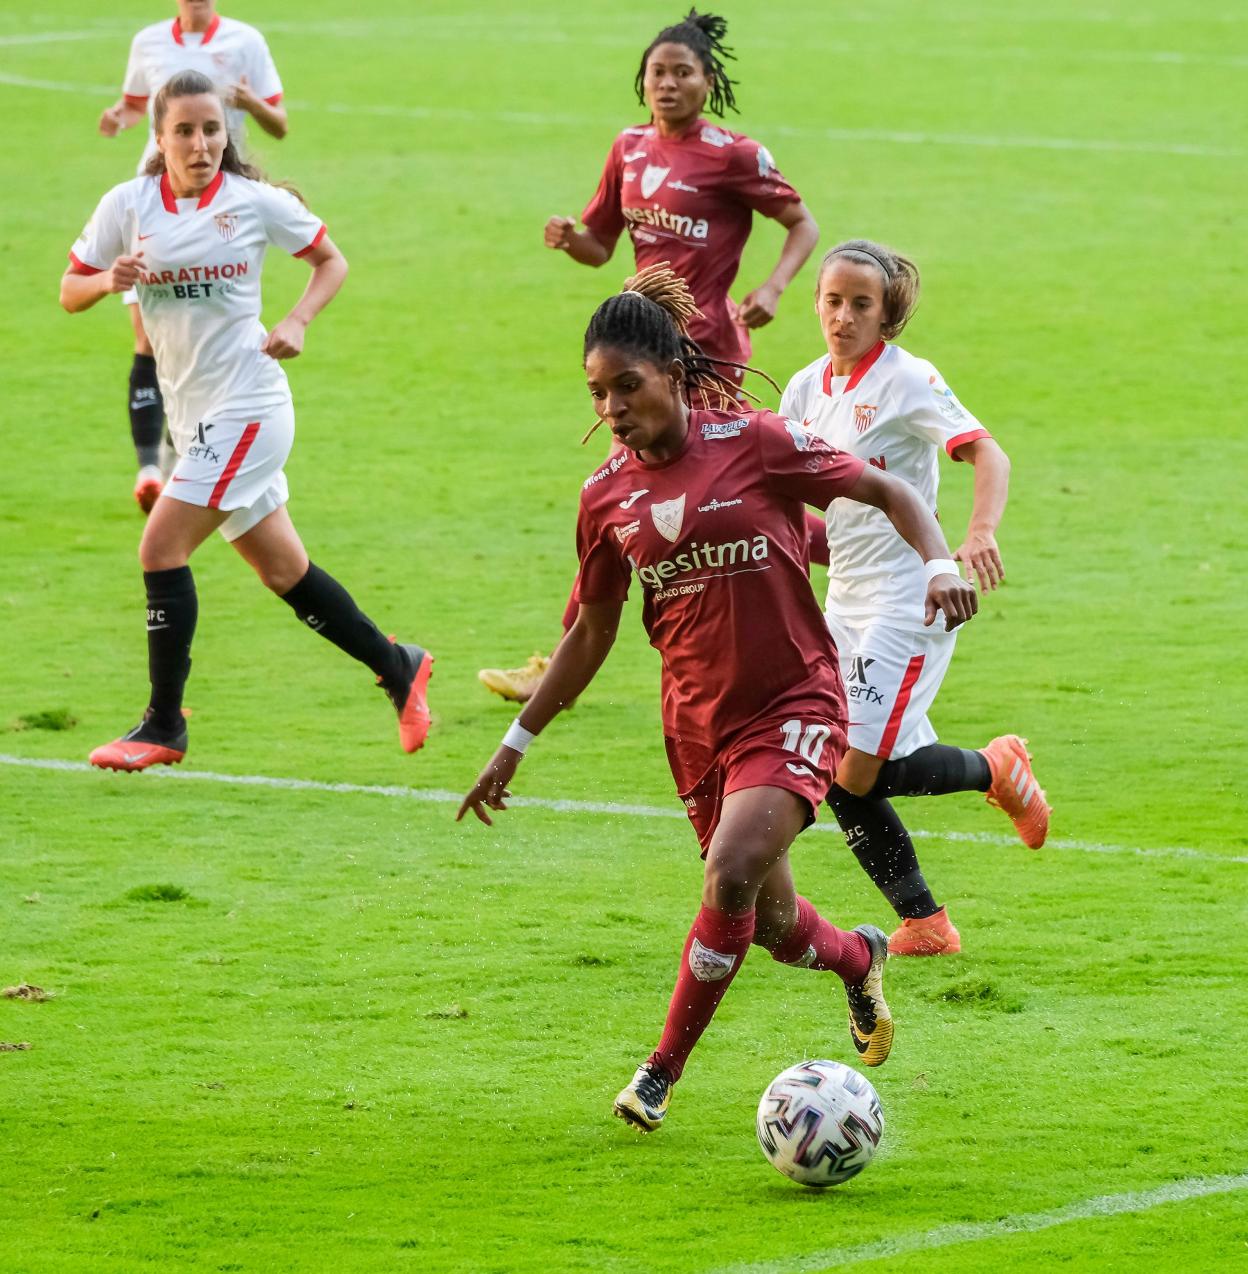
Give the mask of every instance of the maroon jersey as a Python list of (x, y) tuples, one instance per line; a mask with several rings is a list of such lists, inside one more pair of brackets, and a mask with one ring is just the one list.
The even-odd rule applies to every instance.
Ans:
[(763, 715), (774, 716), (793, 704), (845, 728), (846, 712), (836, 650), (808, 578), (805, 503), (823, 507), (855, 485), (864, 463), (769, 411), (691, 411), (688, 436), (678, 457), (649, 465), (629, 451), (611, 458), (583, 484), (577, 534), (580, 564), (577, 597), (582, 604), (625, 600), (634, 573), (644, 592), (643, 623), (663, 662), (662, 704), (665, 735), (716, 748)]
[(626, 228), (632, 239), (638, 268), (667, 260), (686, 281), (705, 318), (691, 322), (690, 334), (710, 356), (742, 362), (750, 355), (748, 330), (734, 321), (736, 310), (727, 293), (736, 277), (755, 211), (774, 217), (801, 198), (776, 169), (768, 150), (746, 136), (720, 128), (700, 118), (677, 137), (663, 138), (652, 124), (625, 129), (611, 146), (597, 192), (582, 214), (583, 223), (609, 248)]

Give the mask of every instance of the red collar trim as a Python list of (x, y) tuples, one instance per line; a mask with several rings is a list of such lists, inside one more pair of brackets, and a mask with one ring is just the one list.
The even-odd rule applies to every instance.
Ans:
[[(848, 393), (857, 387), (868, 371), (878, 360), (886, 348), (886, 343), (882, 340), (860, 358), (853, 368), (842, 393)], [(831, 397), (833, 375), (831, 358), (823, 373), (823, 392)]]
[[(168, 173), (163, 172), (160, 179), (160, 193), (165, 210), (174, 215), (178, 214), (177, 202), (169, 180)], [(220, 170), (200, 195), (197, 205), (197, 210), (207, 207), (213, 200), (221, 188), (224, 178), (224, 172)]]
[[(207, 45), (215, 35), (220, 25), (220, 15), (214, 15), (213, 19), (203, 33), (200, 47)], [(180, 46), (184, 46), (183, 29), (179, 17), (174, 19), (172, 26), (172, 37), (175, 43)]]
[(201, 194), (196, 209), (203, 209), (211, 203), (221, 188), (224, 178), (224, 171), (219, 169), (217, 173), (213, 179)]

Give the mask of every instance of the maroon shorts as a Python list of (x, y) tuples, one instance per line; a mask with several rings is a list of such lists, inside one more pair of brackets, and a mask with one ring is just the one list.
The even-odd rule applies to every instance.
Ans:
[(791, 712), (759, 721), (717, 748), (665, 736), (669, 763), (675, 782), (705, 856), (719, 821), (724, 798), (734, 791), (767, 785), (792, 792), (809, 805), (808, 827), (813, 821), (833, 781), (838, 764), (847, 747), (844, 726), (823, 716), (822, 706), (805, 716)]

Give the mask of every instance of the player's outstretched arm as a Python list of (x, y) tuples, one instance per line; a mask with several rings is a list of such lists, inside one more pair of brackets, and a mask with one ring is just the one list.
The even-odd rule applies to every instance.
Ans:
[(878, 508), (885, 513), (904, 540), (920, 554), (927, 566), (928, 581), (925, 608), (925, 625), (932, 625), (939, 610), (945, 615), (945, 630), (950, 631), (971, 618), (978, 610), (978, 597), (974, 586), (961, 578), (936, 518), (909, 483), (872, 466), (866, 466), (848, 493), (849, 498)]
[(275, 325), (260, 350), (277, 360), (295, 358), (302, 352), (306, 327), (337, 293), (346, 277), (348, 270), (346, 259), (333, 242), (326, 235), (316, 247), (303, 258), (312, 268), (312, 275), (299, 301), (289, 314)]
[(955, 449), (957, 459), (971, 463), (975, 469), (973, 504), (966, 536), (953, 555), (967, 570), (968, 577), (978, 578), (981, 591), (993, 591), (1004, 579), (1003, 563), (995, 537), (1007, 502), (1010, 465), (1008, 457), (996, 441), (990, 438), (978, 438)]
[(271, 103), (256, 95), (250, 86), (247, 78), (244, 74), (229, 90), (229, 100), (231, 105), (247, 112), (266, 133), (279, 140), (287, 135), (289, 127), (287, 112), (280, 103)]
[(98, 130), (103, 136), (112, 137), (136, 124), (147, 117), (144, 110), (137, 110), (128, 104), (123, 96), (115, 103), (103, 111), (98, 122)]
[(503, 810), (511, 793), (508, 788), (529, 743), (556, 715), (579, 697), (593, 679), (614, 644), (623, 603), (606, 602), (580, 606), (577, 618), (557, 648), (537, 690), (506, 734), (503, 742), (482, 772), (458, 809), (456, 821), (461, 820), (469, 809), (485, 824), (493, 825), (486, 809)]
[(72, 268), (68, 269), (61, 279), (59, 300), (63, 308), (70, 313), (82, 312), (90, 308), (106, 295), (125, 292), (136, 284), (143, 264), (143, 252), (132, 255), (123, 255), (116, 258), (109, 269), (90, 274), (85, 274)]
[(780, 296), (809, 257), (819, 238), (819, 228), (812, 215), (802, 202), (788, 204), (776, 219), (788, 232), (776, 266), (764, 284), (745, 295), (741, 302), (737, 320), (747, 328), (754, 329), (769, 323), (775, 316)]
[(577, 231), (575, 218), (563, 216), (553, 216), (547, 221), (544, 232), (544, 244), (550, 249), (563, 251), (579, 263), (595, 267), (605, 264), (612, 255), (614, 245), (605, 245), (588, 227)]

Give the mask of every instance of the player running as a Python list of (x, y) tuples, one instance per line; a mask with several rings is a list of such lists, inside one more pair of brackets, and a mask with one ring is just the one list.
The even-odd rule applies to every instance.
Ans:
[[(840, 762), (828, 799), (855, 855), (902, 920), (888, 943), (893, 955), (955, 954), (961, 940), (944, 907), (938, 907), (919, 865), (911, 838), (887, 798), (977, 790), (1009, 815), (1025, 845), (1038, 849), (1046, 838), (1051, 810), (1031, 768), (1025, 740), (1005, 734), (977, 751), (939, 744), (927, 715), (953, 655), (957, 633), (926, 622), (924, 570), (878, 510), (839, 500), (826, 511), (830, 559), (826, 619), (837, 648), (850, 708), (849, 748)], [(962, 406), (932, 364), (891, 343), (904, 327), (917, 301), (920, 277), (912, 261), (875, 242), (853, 239), (834, 248), (822, 259), (815, 304), (829, 353), (793, 376), (782, 397), (780, 412), (837, 448), (907, 481), (928, 509), (936, 510), (940, 451), (975, 467), (974, 499), (967, 534), (953, 556), (989, 592), (1005, 577), (995, 534), (1006, 505), (1010, 461), (986, 428)]]
[[(133, 770), (182, 761), (188, 745), (181, 707), (199, 605), (188, 558), (215, 528), (306, 624), (371, 669), (398, 711), (401, 744), (408, 753), (422, 746), (430, 726), (425, 691), (433, 660), (421, 647), (389, 642), (337, 581), (310, 561), (286, 509), (288, 486), (283, 469), (294, 435), (293, 402), (281, 361), (301, 354), (307, 326), (339, 290), (348, 266), (319, 219), (290, 191), (275, 187), (239, 156), (227, 134), (225, 108), (210, 79), (196, 71), (178, 72), (157, 92), (152, 108), (158, 149), (145, 174), (108, 191), (74, 247), (61, 286), (61, 304), (72, 313), (88, 309), (108, 294), (134, 288), (156, 356), (179, 460), (146, 525), (138, 553), (145, 577), (151, 700), (140, 724), (118, 740), (94, 750), (89, 761), (102, 768)], [(305, 261), (313, 271), (307, 287), (293, 310), (267, 334), (260, 321), (262, 264), (270, 243)]]
[[(282, 85), (264, 37), (250, 25), (216, 14), (214, 0), (177, 0), (178, 17), (153, 24), (138, 32), (132, 42), (120, 99), (101, 114), (98, 132), (110, 138), (146, 119), (157, 91), (176, 73), (193, 69), (206, 75), (226, 99), (226, 127), (240, 154), (244, 154), (245, 121), (250, 117), (269, 135), (281, 139), (288, 130)], [(165, 482), (159, 463), (164, 420), (164, 408), (152, 346), (144, 329), (136, 294), (131, 288), (121, 297), (129, 308), (135, 341), (128, 400), (132, 438), (139, 467), (133, 495), (144, 513), (150, 512)], [(137, 170), (141, 176), (156, 150), (154, 127), (149, 129), (146, 145)]]
[[(545, 228), (545, 246), (563, 251), (580, 264), (599, 266), (610, 260), (621, 233), (628, 231), (638, 268), (666, 262), (687, 281), (700, 314), (691, 317), (688, 331), (723, 376), (738, 384), (751, 349), (749, 332), (773, 320), (781, 294), (810, 255), (818, 239), (818, 227), (796, 191), (778, 171), (767, 149), (749, 137), (708, 122), (703, 111), (722, 117), (727, 109), (736, 110), (734, 87), (724, 63), (733, 56), (723, 43), (727, 27), (724, 18), (691, 10), (683, 20), (660, 31), (643, 54), (635, 83), (638, 99), (650, 111), (650, 122), (624, 129), (611, 146), (597, 191), (582, 214), (583, 230), (568, 216), (551, 217)], [(777, 263), (766, 279), (736, 303), (729, 297), (756, 211), (778, 222), (787, 232)], [(508, 699), (524, 702), (537, 686), (548, 659), (538, 654), (519, 669), (483, 669), (478, 676), (489, 689)], [(565, 629), (576, 613), (572, 604), (565, 616)]]
[(888, 940), (870, 924), (847, 932), (832, 925), (795, 891), (786, 851), (797, 835), (814, 820), (845, 747), (846, 711), (835, 651), (806, 574), (805, 503), (826, 507), (840, 497), (878, 507), (922, 558), (937, 563), (926, 591), (929, 623), (941, 610), (952, 627), (975, 614), (976, 590), (958, 577), (936, 520), (910, 487), (765, 410), (691, 410), (691, 400), (734, 388), (675, 321), (689, 301), (683, 283), (665, 270), (641, 272), (594, 313), (584, 341), (585, 369), (596, 412), (624, 447), (584, 483), (578, 523), (578, 613), (543, 680), (460, 806), (489, 824), (488, 809), (504, 809), (510, 783), (531, 740), (589, 684), (611, 648), (633, 574), (644, 591), (643, 625), (663, 661), (662, 696), (665, 742), (672, 773), (706, 858), (702, 905), (687, 939), (661, 1040), (615, 1101), (614, 1113), (647, 1132), (662, 1123), (675, 1082), (753, 942), (783, 964), (836, 972), (847, 987), (851, 1039), (862, 1063), (877, 1066), (888, 1056), (894, 1027), (881, 987)]

